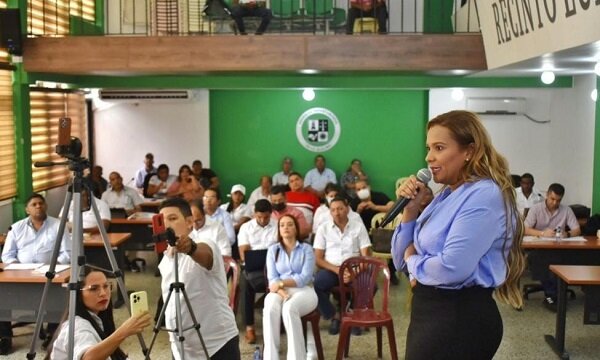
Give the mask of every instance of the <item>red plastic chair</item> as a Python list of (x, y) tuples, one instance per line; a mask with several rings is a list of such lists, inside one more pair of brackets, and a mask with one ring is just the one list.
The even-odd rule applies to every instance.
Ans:
[[(382, 327), (386, 326), (388, 334), (392, 359), (398, 360), (392, 316), (388, 311), (388, 303), (390, 274), (386, 263), (374, 257), (352, 257), (343, 262), (339, 271), (340, 294), (342, 310), (341, 321), (341, 328), (336, 359), (340, 360), (348, 356), (351, 331), (352, 327), (376, 327), (377, 337), (377, 346), (378, 358), (382, 358)], [(374, 309), (373, 299), (375, 294), (377, 277), (380, 272), (384, 274), (384, 281), (382, 289), (382, 307), (380, 311)], [(343, 277), (344, 272), (350, 273), (350, 283), (345, 284)], [(347, 309), (348, 294), (352, 295), (352, 309)]]
[(239, 290), (240, 268), (236, 260), (229, 256), (223, 256), (224, 267), (226, 276), (228, 275), (230, 271), (232, 272), (230, 289), (229, 290), (229, 305), (236, 316), (237, 314), (238, 302)]

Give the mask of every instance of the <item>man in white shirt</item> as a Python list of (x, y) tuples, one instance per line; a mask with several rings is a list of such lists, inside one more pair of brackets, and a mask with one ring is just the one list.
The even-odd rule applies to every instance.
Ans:
[[(2, 262), (6, 264), (15, 263), (50, 263), (58, 232), (60, 220), (53, 217), (47, 216), (47, 205), (42, 195), (34, 193), (26, 200), (25, 210), (28, 217), (13, 224), (8, 232), (2, 253)], [(0, 355), (6, 355), (11, 352), (12, 342), (12, 331), (10, 322), (0, 322)], [(57, 262), (61, 264), (68, 264), (70, 261), (71, 239), (67, 231), (65, 231), (61, 240), (61, 244)], [(58, 324), (49, 324), (48, 329), (50, 339)]]
[(233, 225), (232, 219), (229, 213), (219, 207), (221, 200), (220, 192), (218, 190), (210, 188), (205, 190), (203, 198), (203, 209), (206, 217), (212, 221), (221, 223), (225, 230), (231, 246), (235, 243), (236, 237), (235, 231)]
[(267, 176), (261, 176), (260, 181), (259, 187), (253, 190), (248, 200), (247, 204), (252, 210), (258, 200), (263, 199), (270, 200), (271, 195), (272, 181), (271, 177)]
[(190, 204), (193, 220), (194, 221), (193, 228), (190, 235), (195, 239), (208, 239), (214, 242), (219, 248), (223, 256), (232, 256), (232, 248), (225, 230), (221, 223), (207, 219), (204, 212), (202, 202), (198, 200), (194, 200)]
[[(81, 192), (82, 227), (84, 232), (91, 233), (99, 233), (99, 226), (92, 208), (90, 200), (91, 193), (84, 188)], [(95, 203), (98, 209), (101, 220), (105, 229), (109, 228), (111, 217), (110, 209), (107, 203), (94, 197)], [(68, 224), (69, 229), (71, 229), (73, 220), (74, 208), (73, 202), (72, 200), (69, 208), (68, 219), (69, 223)], [(64, 206), (59, 213), (61, 217), (64, 211), (64, 210)]]
[(289, 175), (292, 171), (292, 167), (293, 163), (291, 158), (286, 156), (283, 160), (282, 163), (282, 171), (278, 172), (272, 176), (272, 184), (273, 186), (282, 185), (287, 185), (288, 183), (288, 179)]
[(323, 155), (320, 154), (315, 157), (315, 168), (308, 171), (304, 179), (304, 183), (306, 190), (310, 191), (314, 193), (319, 197), (322, 198), (325, 187), (328, 183), (337, 183), (336, 175), (332, 170), (326, 167), (326, 161)]
[(157, 169), (153, 166), (154, 162), (154, 157), (152, 153), (146, 153), (144, 160), (144, 166), (137, 171), (134, 177), (135, 181), (135, 184), (138, 189), (142, 189), (144, 185), (144, 180), (147, 175), (152, 173), (156, 173)]
[(314, 287), (319, 300), (318, 308), (323, 318), (331, 321), (329, 333), (333, 335), (338, 334), (340, 325), (339, 314), (329, 299), (332, 288), (339, 285), (338, 273), (340, 265), (347, 259), (354, 256), (368, 256), (371, 243), (366, 229), (363, 223), (359, 219), (349, 220), (348, 215), (350, 210), (347, 200), (341, 196), (337, 196), (330, 202), (330, 210), (333, 220), (322, 224), (317, 231), (313, 245), (317, 265), (320, 269), (315, 276)]
[(102, 200), (108, 205), (110, 209), (124, 209), (127, 215), (131, 215), (133, 213), (141, 210), (140, 204), (144, 201), (135, 189), (123, 185), (123, 180), (121, 176), (118, 172), (114, 171), (109, 174), (109, 179), (111, 187), (102, 194)]
[(521, 176), (520, 187), (515, 189), (516, 193), (516, 197), (517, 207), (520, 214), (525, 218), (529, 209), (536, 204), (544, 201), (544, 196), (538, 190), (534, 188), (534, 179), (532, 175), (528, 173), (526, 173)]
[[(162, 276), (161, 286), (163, 299), (167, 297), (171, 284), (175, 281), (174, 256), (178, 256), (178, 269), (179, 281), (183, 283), (195, 316), (200, 326), (200, 331), (211, 360), (240, 360), (239, 334), (233, 313), (229, 305), (227, 285), (223, 259), (219, 249), (212, 240), (192, 239), (193, 218), (189, 204), (181, 198), (166, 199), (160, 206), (160, 212), (164, 217), (165, 226), (173, 230), (177, 238), (176, 246), (168, 248), (158, 267)], [(173, 292), (165, 313), (165, 326), (174, 330), (177, 326), (177, 315), (181, 319), (184, 332), (183, 350), (185, 359), (206, 359), (200, 340), (194, 328), (189, 308), (180, 294)], [(183, 359), (179, 349), (180, 343), (176, 333), (169, 332), (172, 355), (175, 360)], [(180, 313), (176, 315), (175, 296), (180, 296), (181, 306)]]
[[(272, 211), (271, 203), (265, 199), (261, 199), (256, 202), (254, 209), (254, 218), (241, 226), (238, 236), (238, 242), (240, 257), (242, 264), (245, 262), (245, 253), (249, 250), (261, 250), (266, 249), (277, 241), (277, 221), (271, 217)], [(245, 339), (250, 344), (254, 344), (256, 340), (254, 321), (254, 303), (256, 292), (266, 292), (264, 268), (261, 270), (249, 272), (245, 271), (243, 273), (245, 278), (244, 301), (244, 319), (246, 327), (246, 332)]]
[(166, 198), (168, 188), (177, 180), (177, 176), (169, 174), (169, 167), (165, 164), (161, 164), (158, 168), (157, 173), (151, 177), (148, 183), (148, 189), (147, 193), (148, 197), (162, 198)]

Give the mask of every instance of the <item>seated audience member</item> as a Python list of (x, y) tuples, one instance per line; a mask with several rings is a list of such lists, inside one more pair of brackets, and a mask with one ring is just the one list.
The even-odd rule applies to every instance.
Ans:
[[(565, 191), (564, 187), (560, 184), (554, 183), (549, 186), (545, 201), (534, 205), (530, 208), (524, 222), (525, 230), (525, 235), (554, 238), (558, 236), (563, 237), (579, 236), (581, 232), (579, 224), (571, 208), (561, 204)], [(561, 260), (552, 254), (545, 252), (530, 251), (528, 258), (533, 278), (541, 281), (544, 292), (544, 305), (552, 311), (556, 311), (557, 280), (549, 270), (549, 264), (560, 264)]]
[(323, 155), (320, 154), (315, 157), (314, 164), (315, 162), (315, 167), (307, 172), (305, 177), (304, 184), (306, 190), (312, 192), (320, 198), (322, 198), (324, 189), (327, 183), (337, 183), (336, 175), (332, 170), (326, 167), (326, 161)]
[[(268, 248), (277, 241), (277, 221), (271, 217), (272, 211), (271, 203), (265, 199), (261, 199), (256, 202), (254, 209), (254, 218), (241, 226), (238, 236), (238, 244), (241, 262), (244, 264), (246, 259), (245, 255), (248, 250), (263, 250)], [(243, 274), (245, 278), (243, 293), (244, 301), (244, 322), (246, 326), (246, 332), (245, 339), (250, 344), (256, 344), (256, 339), (254, 321), (254, 303), (256, 292), (266, 292), (266, 286), (264, 273), (264, 269), (255, 271), (248, 271), (244, 269)]]
[[(132, 316), (119, 327), (115, 329), (112, 307), (110, 299), (112, 287), (103, 272), (89, 267), (84, 267), (84, 278), (82, 282), (80, 291), (76, 292), (74, 332), (74, 359), (100, 359), (125, 360), (129, 357), (119, 346), (129, 337), (141, 333), (151, 322), (151, 318), (148, 312)], [(69, 348), (69, 321), (65, 319), (61, 326), (57, 337), (47, 355), (46, 359), (59, 360), (67, 360)]]
[(350, 166), (347, 171), (343, 174), (341, 178), (340, 183), (343, 189), (349, 198), (355, 198), (356, 194), (355, 185), (356, 181), (361, 180), (368, 181), (368, 177), (362, 169), (361, 161), (357, 159), (353, 159)]
[(218, 247), (224, 256), (232, 256), (232, 248), (225, 229), (221, 223), (206, 219), (202, 202), (198, 200), (193, 200), (190, 204), (193, 220), (193, 229), (189, 235), (196, 239), (208, 239), (214, 242)]
[(205, 190), (203, 198), (203, 206), (205, 215), (209, 220), (220, 223), (224, 228), (228, 237), (230, 245), (234, 244), (236, 240), (236, 236), (231, 217), (229, 213), (219, 207), (221, 200), (220, 191), (210, 188)]
[(199, 160), (194, 160), (193, 165), (192, 163), (193, 174), (196, 179), (201, 185), (205, 189), (210, 188), (214, 189), (218, 189), (219, 185), (219, 180), (217, 174), (212, 170), (208, 168), (203, 168), (203, 163)]
[[(174, 256), (178, 256), (178, 269), (179, 281), (184, 284), (193, 312), (201, 325), (199, 329), (211, 360), (240, 360), (239, 334), (234, 315), (229, 305), (227, 286), (223, 257), (217, 245), (211, 240), (193, 238), (190, 233), (193, 225), (193, 219), (189, 204), (179, 197), (163, 201), (159, 211), (164, 217), (166, 227), (173, 229), (177, 238), (176, 246), (168, 248), (159, 266), (162, 277), (161, 288), (163, 299), (167, 297), (170, 288), (175, 281)], [(193, 326), (191, 315), (187, 306), (182, 303), (180, 315), (185, 338), (183, 345), (184, 355), (179, 350), (180, 343), (176, 332), (170, 332), (169, 337), (173, 359), (205, 359), (204, 350)], [(176, 301), (169, 301), (165, 313), (165, 324), (168, 329), (177, 329)]]
[(534, 179), (532, 175), (528, 173), (526, 173), (521, 176), (520, 181), (520, 187), (515, 189), (516, 193), (517, 208), (520, 214), (525, 218), (529, 209), (535, 204), (540, 203), (544, 201), (544, 197), (538, 190), (534, 188)]
[[(100, 233), (99, 224), (97, 223), (95, 215), (92, 208), (90, 198), (92, 196), (85, 187), (81, 192), (81, 199), (82, 223), (83, 231), (87, 233)], [(105, 229), (109, 228), (111, 217), (110, 209), (107, 203), (97, 198), (93, 198), (98, 210), (101, 220)], [(68, 214), (68, 227), (72, 231), (74, 208), (73, 200), (71, 202)], [(64, 207), (60, 211), (59, 217), (63, 215)]]
[[(34, 192), (25, 202), (25, 211), (28, 216), (12, 225), (6, 236), (1, 259), (4, 264), (19, 263), (40, 263), (49, 264), (52, 258), (53, 249), (57, 238), (60, 220), (47, 215), (47, 205), (43, 196)], [(0, 355), (7, 355), (11, 352), (13, 335), (10, 321), (0, 321)], [(57, 260), (58, 264), (68, 264), (70, 261), (71, 239), (67, 231), (64, 231)], [(47, 346), (58, 324), (48, 324), (48, 335), (43, 344)]]
[[(264, 359), (273, 360), (279, 359), (280, 327), (283, 322), (287, 336), (287, 359), (307, 359), (307, 354), (301, 321), (301, 317), (313, 311), (317, 305), (317, 296), (311, 285), (315, 260), (311, 246), (303, 242), (299, 236), (299, 227), (295, 217), (288, 215), (283, 215), (278, 222), (278, 243), (270, 246), (267, 255), (267, 272), (269, 291), (265, 299), (263, 313)], [(313, 335), (309, 328), (307, 332), (307, 337)]]
[(289, 176), (289, 185), (290, 191), (287, 191), (285, 195), (288, 206), (294, 207), (302, 211), (305, 217), (307, 222), (312, 225), (314, 213), (320, 205), (320, 200), (314, 193), (305, 189), (303, 180), (300, 174), (292, 171)]
[(152, 153), (146, 153), (144, 160), (144, 166), (137, 171), (134, 177), (135, 183), (136, 188), (140, 189), (144, 188), (144, 182), (146, 178), (149, 174), (155, 174), (158, 170), (154, 166), (154, 157)]
[(272, 182), (271, 177), (267, 176), (261, 176), (260, 181), (260, 186), (253, 190), (249, 198), (247, 203), (250, 208), (253, 209), (256, 202), (261, 199), (265, 199), (270, 201)]
[(372, 218), (378, 213), (382, 212), (387, 213), (393, 206), (394, 202), (390, 200), (388, 196), (381, 192), (373, 191), (365, 180), (358, 180), (355, 185), (357, 196), (356, 198), (351, 200), (351, 208), (358, 213), (362, 219), (364, 224), (367, 229), (371, 228)]
[(89, 185), (92, 192), (97, 198), (101, 198), (102, 194), (107, 190), (108, 185), (108, 181), (102, 177), (103, 172), (103, 168), (100, 166), (93, 166), (89, 174), (84, 178), (87, 180)]
[(357, 18), (372, 17), (377, 19), (378, 29), (378, 34), (383, 34), (387, 33), (387, 22), (388, 14), (385, 0), (350, 0), (350, 7), (348, 10), (346, 25), (346, 34), (353, 34), (355, 21)]
[(201, 199), (203, 195), (203, 190), (198, 181), (192, 176), (192, 172), (191, 168), (187, 165), (182, 165), (179, 170), (179, 174), (176, 180), (168, 187), (167, 192), (167, 197), (181, 197), (185, 200), (189, 202), (197, 199)]
[[(336, 184), (328, 183), (324, 191), (325, 195), (325, 201), (321, 205), (316, 211), (313, 219), (313, 223), (312, 227), (313, 231), (313, 234), (315, 234), (319, 226), (328, 221), (332, 220), (331, 213), (329, 207), (332, 200), (337, 196), (343, 196), (341, 188)], [(362, 221), (359, 215), (350, 208), (348, 215), (350, 219), (354, 218)]]
[(291, 158), (287, 156), (283, 158), (282, 163), (282, 171), (278, 172), (272, 176), (272, 184), (273, 186), (282, 185), (288, 185), (289, 178), (289, 174), (293, 171), (292, 170), (293, 163)]
[(240, 184), (235, 184), (232, 188), (230, 192), (231, 201), (227, 203), (220, 205), (221, 209), (225, 210), (226, 212), (230, 214), (233, 224), (234, 230), (236, 234), (239, 232), (240, 226), (251, 219), (252, 215), (252, 209), (248, 205), (243, 202), (245, 198), (245, 192), (246, 190), (244, 186)]
[(127, 215), (130, 215), (135, 212), (142, 211), (140, 206), (143, 202), (143, 200), (137, 191), (134, 189), (123, 185), (123, 180), (121, 176), (118, 172), (114, 171), (110, 173), (109, 178), (111, 187), (104, 192), (101, 199), (103, 201), (108, 205), (110, 209), (124, 209)]
[(286, 198), (285, 187), (281, 185), (272, 187), (272, 192), (271, 199), (273, 211), (272, 216), (275, 220), (279, 220), (280, 217), (284, 215), (291, 215), (295, 218), (299, 225), (299, 234), (300, 238), (305, 239), (310, 235), (311, 229), (302, 211), (294, 207), (287, 205)]
[(165, 164), (160, 164), (157, 171), (155, 175), (150, 176), (148, 183), (148, 189), (147, 193), (148, 197), (160, 198), (164, 198), (167, 196), (167, 192), (170, 186), (177, 180), (176, 176), (169, 174), (169, 167)]
[[(321, 225), (317, 231), (313, 245), (317, 265), (319, 269), (315, 277), (314, 285), (319, 301), (319, 310), (323, 319), (331, 320), (329, 331), (331, 335), (338, 334), (340, 325), (339, 313), (329, 299), (332, 288), (339, 285), (338, 273), (340, 265), (347, 259), (354, 256), (368, 256), (371, 243), (366, 229), (362, 222), (357, 219), (353, 220), (349, 219), (348, 214), (350, 210), (346, 199), (338, 195), (330, 204), (330, 209), (332, 220)], [(359, 335), (359, 330), (355, 330), (355, 335)]]
[(261, 17), (261, 22), (256, 31), (256, 35), (262, 35), (266, 30), (273, 16), (271, 10), (266, 7), (266, 1), (248, 0), (233, 0), (233, 5), (231, 11), (231, 16), (235, 22), (240, 35), (247, 35), (243, 17)]

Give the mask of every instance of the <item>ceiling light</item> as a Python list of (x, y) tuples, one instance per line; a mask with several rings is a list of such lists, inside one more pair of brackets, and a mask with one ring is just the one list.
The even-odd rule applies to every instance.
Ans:
[(307, 88), (303, 90), (302, 96), (305, 101), (310, 101), (314, 100), (315, 96), (315, 93), (313, 89), (311, 88)]
[(555, 79), (555, 74), (551, 71), (544, 71), (541, 75), (541, 80), (543, 83), (548, 85), (553, 83)]
[(459, 101), (463, 100), (464, 96), (464, 92), (462, 89), (458, 88), (454, 88), (451, 93), (451, 96), (454, 101)]
[(598, 91), (599, 90), (596, 89), (592, 90), (591, 95), (590, 95), (592, 100), (595, 102), (597, 101), (598, 97)]

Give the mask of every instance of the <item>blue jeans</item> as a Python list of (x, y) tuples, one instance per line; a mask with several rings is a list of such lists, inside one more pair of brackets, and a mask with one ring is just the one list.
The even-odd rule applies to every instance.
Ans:
[(336, 309), (330, 300), (331, 289), (334, 287), (339, 285), (339, 279), (337, 274), (329, 270), (320, 269), (315, 276), (314, 284), (314, 288), (318, 298), (318, 308), (320, 313), (323, 318), (329, 320), (335, 315)]

